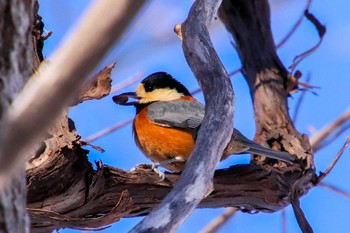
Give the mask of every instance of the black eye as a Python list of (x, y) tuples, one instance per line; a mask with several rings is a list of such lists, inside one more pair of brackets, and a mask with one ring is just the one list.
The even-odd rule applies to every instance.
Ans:
[(145, 91), (148, 92), (152, 92), (154, 89), (154, 87), (150, 85), (145, 85)]

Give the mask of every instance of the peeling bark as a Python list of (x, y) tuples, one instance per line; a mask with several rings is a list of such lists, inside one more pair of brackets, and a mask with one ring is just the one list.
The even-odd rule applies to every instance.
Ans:
[(284, 150), (296, 155), (305, 162), (302, 167), (309, 168), (313, 166), (312, 150), (307, 136), (299, 133), (295, 128), (288, 111), (288, 95), (287, 88), (289, 80), (287, 71), (277, 55), (270, 25), (270, 10), (267, 0), (224, 0), (220, 8), (219, 14), (228, 31), (233, 35), (242, 64), (242, 72), (249, 86), (254, 107), (256, 129), (255, 140), (264, 146), (272, 148), (276, 150)]
[[(242, 72), (249, 86), (254, 108), (256, 127), (255, 140), (261, 144), (274, 149), (287, 151), (297, 156), (300, 160), (300, 164), (285, 165), (294, 169), (299, 167), (307, 172), (296, 181), (298, 187), (291, 192), (304, 193), (302, 190), (314, 185), (307, 177), (309, 174), (315, 176), (313, 156), (313, 152), (308, 137), (299, 133), (295, 127), (289, 115), (288, 108), (288, 98), (289, 96), (288, 87), (293, 85), (294, 80), (289, 78), (288, 73), (277, 55), (270, 25), (270, 8), (267, 0), (223, 0), (220, 10), (220, 17), (227, 29), (233, 36), (235, 40), (237, 49), (242, 65)], [(301, 210), (300, 206), (294, 203), (299, 203), (299, 195), (293, 197), (293, 206), (298, 221), (299, 225), (303, 232), (313, 232)], [(271, 162), (271, 160), (257, 156), (252, 159), (260, 164), (265, 164)], [(278, 162), (275, 166), (284, 166), (282, 162)]]
[[(125, 171), (98, 163), (98, 170), (94, 171), (90, 163), (88, 163), (83, 151), (80, 151), (81, 157), (73, 161), (69, 158), (78, 152), (78, 147), (66, 148), (63, 152), (53, 151), (48, 160), (35, 168), (28, 170), (28, 209), (32, 222), (32, 232), (45, 232), (63, 228), (86, 229), (100, 229), (118, 220), (122, 217), (128, 217), (143, 216), (147, 214), (164, 199), (178, 181), (179, 174), (166, 174), (166, 179), (160, 183), (158, 175), (142, 168), (132, 171)], [(242, 211), (251, 213), (262, 212), (275, 212), (290, 204), (295, 192), (299, 198), (312, 188), (316, 178), (314, 173), (310, 171), (306, 177), (302, 171), (291, 171), (284, 168), (276, 168), (251, 164), (245, 165), (237, 165), (227, 169), (216, 171), (214, 178), (214, 190), (199, 204), (198, 208), (236, 207)], [(52, 176), (56, 178), (55, 182), (52, 181)], [(43, 175), (49, 177), (42, 180)], [(54, 163), (55, 167), (51, 168)]]
[[(215, 172), (211, 193), (199, 203), (198, 208), (235, 207), (242, 211), (252, 213), (259, 211), (266, 212), (274, 212), (283, 208), (307, 193), (309, 189), (313, 188), (317, 178), (312, 167), (311, 151), (307, 138), (297, 132), (288, 114), (287, 93), (288, 80), (286, 70), (276, 54), (269, 23), (269, 9), (266, 0), (258, 1), (232, 1), (224, 0), (220, 15), (229, 31), (233, 33), (243, 65), (243, 71), (251, 89), (257, 125), (256, 140), (266, 146), (288, 151), (297, 155), (301, 160), (300, 164), (288, 165), (270, 160), (258, 159), (256, 163), (235, 166)], [(32, 223), (32, 232), (48, 232), (62, 228), (85, 229), (102, 229), (123, 217), (144, 216), (151, 212), (165, 197), (179, 180), (179, 174), (166, 174), (165, 181), (159, 181), (158, 175), (142, 168), (131, 171), (125, 171), (98, 163), (95, 171), (87, 159), (88, 151), (82, 149), (83, 142), (75, 131), (74, 123), (63, 114), (49, 132), (43, 144), (27, 163), (28, 199), (28, 210)], [(191, 49), (198, 49), (202, 58), (207, 56), (206, 51), (201, 51), (200, 47), (190, 46), (186, 56), (193, 67), (197, 61)], [(165, 202), (165, 211), (176, 208), (182, 205), (176, 202)], [(212, 83), (199, 80), (203, 89), (211, 91)], [(203, 45), (206, 38), (200, 38), (196, 45)], [(177, 221), (186, 218), (180, 210)], [(185, 30), (180, 33), (184, 40), (188, 39)], [(174, 229), (175, 224), (157, 230)], [(203, 70), (193, 71), (199, 76), (203, 76)], [(221, 77), (221, 72), (213, 72), (214, 76)], [(206, 101), (220, 102), (215, 99), (207, 98)], [(184, 41), (184, 47), (192, 44)], [(90, 99), (90, 93), (83, 95)], [(171, 219), (172, 215), (167, 215), (167, 219)], [(218, 66), (211, 64), (213, 69)], [(215, 109), (210, 107), (208, 111)]]

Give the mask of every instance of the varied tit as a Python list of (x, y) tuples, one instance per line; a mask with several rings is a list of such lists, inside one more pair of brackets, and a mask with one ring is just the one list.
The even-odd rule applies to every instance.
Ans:
[[(157, 72), (146, 77), (138, 86), (135, 92), (129, 92), (113, 97), (115, 103), (126, 106), (131, 105), (136, 106), (136, 114), (133, 125), (134, 140), (139, 148), (149, 159), (171, 171), (182, 171), (184, 167), (185, 162), (189, 157), (194, 147), (196, 135), (199, 128), (204, 117), (205, 111), (204, 105), (198, 102), (183, 85), (168, 74), (163, 72)], [(231, 140), (223, 153), (222, 160), (232, 154), (249, 153), (265, 156), (290, 163), (295, 161), (295, 157), (287, 152), (278, 151), (266, 148), (248, 139), (237, 130), (235, 128), (231, 138)]]

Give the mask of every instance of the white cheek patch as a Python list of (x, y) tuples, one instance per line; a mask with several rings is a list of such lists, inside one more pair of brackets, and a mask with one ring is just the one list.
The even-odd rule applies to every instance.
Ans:
[(140, 101), (138, 102), (143, 103), (148, 103), (158, 101), (170, 101), (179, 99), (185, 95), (181, 93), (180, 93), (173, 89), (164, 88), (162, 89), (157, 89), (151, 92), (145, 92), (143, 88), (138, 88), (136, 92), (139, 97), (141, 97)]

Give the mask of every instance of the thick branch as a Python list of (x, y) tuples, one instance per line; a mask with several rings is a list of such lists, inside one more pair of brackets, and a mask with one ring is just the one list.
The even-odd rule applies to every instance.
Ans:
[[(285, 150), (295, 155), (302, 161), (301, 166), (302, 169), (311, 169), (299, 180), (298, 191), (300, 193), (299, 186), (303, 190), (308, 190), (307, 186), (311, 185), (307, 175), (308, 174), (314, 175), (312, 150), (307, 136), (301, 134), (296, 130), (288, 112), (288, 104), (287, 99), (289, 95), (287, 88), (289, 80), (287, 71), (277, 55), (274, 41), (272, 35), (270, 24), (270, 10), (267, 0), (224, 0), (220, 10), (220, 16), (226, 27), (232, 34), (235, 40), (237, 49), (242, 63), (242, 72), (249, 86), (254, 107), (256, 126), (256, 131), (255, 140), (260, 143), (278, 150)], [(312, 231), (299, 205), (299, 196), (293, 196), (293, 205), (298, 222), (302, 230), (306, 232)], [(262, 162), (267, 161), (261, 157)], [(296, 164), (292, 167), (299, 167)]]
[[(32, 222), (32, 232), (46, 232), (63, 228), (88, 229), (97, 229), (107, 226), (122, 217), (142, 216), (148, 214), (155, 206), (159, 204), (172, 189), (179, 178), (179, 174), (166, 174), (166, 179), (160, 183), (158, 175), (147, 170), (139, 169), (135, 171), (125, 171), (108, 166), (104, 167), (100, 164), (98, 171), (94, 172), (91, 165), (84, 159), (83, 151), (78, 149), (78, 140), (71, 145), (71, 150), (67, 150), (65, 154), (51, 154), (46, 162), (40, 165), (41, 169), (28, 169), (28, 183), (29, 187), (28, 200), (28, 209)], [(283, 208), (291, 202), (292, 194), (296, 188), (301, 191), (297, 195), (304, 195), (308, 190), (304, 187), (313, 188), (297, 181), (303, 175), (302, 171), (292, 173), (279, 168), (263, 167), (252, 164), (245, 165), (237, 165), (225, 170), (219, 170), (215, 172), (213, 192), (200, 202), (199, 208), (235, 207), (245, 212), (274, 212)], [(55, 177), (54, 182), (48, 178), (43, 180), (44, 174), (62, 174)], [(312, 175), (307, 177), (306, 183), (312, 183), (316, 177)], [(74, 150), (76, 155), (81, 154), (75, 160), (69, 159)], [(75, 134), (72, 131), (70, 138)], [(62, 142), (67, 140), (61, 138)], [(50, 166), (55, 163), (55, 167)]]
[[(0, 1), (0, 82), (0, 132), (7, 126), (5, 113), (10, 107), (15, 96), (19, 93), (23, 86), (30, 76), (32, 72), (32, 52), (33, 48), (31, 34), (33, 22), (33, 1), (10, 0)], [(26, 198), (27, 192), (25, 182), (24, 164), (20, 165), (16, 173), (10, 177), (0, 169), (0, 173), (4, 175), (8, 181), (6, 185), (0, 180), (0, 232), (4, 233), (19, 232), (29, 232), (29, 218), (26, 209)], [(11, 158), (11, 154), (0, 154), (0, 166), (7, 166), (7, 161)], [(19, 147), (20, 145), (13, 141), (14, 146)]]
[(197, 138), (195, 147), (176, 186), (166, 197), (161, 204), (157, 207), (135, 227), (130, 232), (173, 232), (197, 206), (204, 196), (210, 193), (212, 189), (212, 178), (216, 167), (232, 133), (233, 105), (233, 92), (232, 87), (225, 70), (213, 47), (209, 35), (208, 26), (214, 18), (220, 5), (221, 1), (197, 0), (193, 5), (186, 20), (181, 27), (183, 42), (183, 48), (186, 59), (189, 65), (196, 77), (203, 91), (206, 103), (206, 113)]
[(302, 135), (296, 130), (288, 112), (288, 104), (287, 99), (289, 94), (286, 90), (288, 82), (288, 73), (278, 57), (272, 35), (270, 24), (270, 10), (267, 0), (255, 1), (257, 0), (224, 0), (220, 10), (220, 16), (226, 27), (232, 34), (236, 42), (237, 48), (242, 64), (242, 71), (246, 80), (249, 85), (254, 107), (256, 126), (256, 131), (255, 140), (264, 145), (279, 150), (285, 150), (293, 154), (306, 161), (305, 166), (307, 169), (312, 163), (311, 148), (307, 136)]
[[(266, 164), (261, 166), (253, 164), (235, 166), (225, 170), (216, 171), (212, 191), (205, 199), (201, 200), (204, 195), (210, 192), (212, 175), (221, 154), (232, 131), (232, 92), (227, 76), (210, 42), (206, 27), (218, 3), (210, 10), (200, 5), (205, 1), (197, 1), (191, 10), (189, 17), (182, 26), (181, 34), (183, 39), (183, 46), (186, 57), (204, 92), (206, 100), (206, 117), (197, 139), (197, 143), (200, 147), (195, 149), (181, 177), (177, 174), (166, 174), (166, 181), (160, 182), (158, 175), (143, 170), (127, 171), (100, 165), (98, 170), (94, 171), (86, 158), (86, 151), (82, 149), (78, 136), (69, 122), (60, 122), (52, 138), (45, 141), (45, 147), (28, 164), (28, 186), (29, 190), (28, 205), (34, 232), (44, 232), (65, 227), (79, 229), (101, 228), (116, 221), (120, 218), (147, 215), (154, 207), (157, 212), (152, 213), (133, 231), (172, 232), (199, 203), (199, 208), (236, 207), (242, 211), (253, 212), (258, 211), (273, 212), (279, 210), (289, 204), (293, 194), (297, 198), (305, 194), (314, 184), (316, 177), (312, 170), (305, 173), (298, 165), (287, 167), (272, 167)], [(303, 158), (307, 144), (300, 143), (298, 134), (289, 121), (287, 106), (282, 106), (282, 115), (275, 108), (278, 120), (273, 116), (271, 121), (262, 119), (258, 120), (261, 128), (267, 129), (267, 144), (278, 149), (285, 149), (292, 152), (302, 150), (301, 157)], [(272, 85), (272, 89), (265, 92), (284, 92), (284, 82), (280, 80), (279, 72), (272, 68), (282, 66), (279, 61), (274, 60), (275, 52), (271, 53), (272, 45), (267, 50), (267, 63), (261, 58), (263, 64), (269, 65), (266, 72), (259, 73), (262, 69), (257, 69), (252, 63), (249, 68), (259, 81), (257, 86), (253, 85), (252, 94), (262, 89), (264, 85)], [(268, 101), (257, 98), (267, 98), (272, 96), (252, 95), (255, 102), (263, 101), (255, 110), (259, 110)], [(249, 34), (249, 30), (253, 30), (249, 43), (255, 35), (255, 27), (242, 30), (242, 34)], [(286, 104), (286, 94), (279, 100), (273, 105)], [(246, 14), (238, 15), (238, 22), (244, 24)], [(262, 10), (266, 18), (266, 5), (262, 9), (254, 10), (253, 15)], [(253, 1), (259, 4), (268, 4), (264, 1)], [(270, 114), (258, 114), (263, 117), (271, 117)], [(263, 53), (253, 46), (260, 56)], [(257, 42), (262, 39), (257, 35)], [(63, 132), (69, 128), (71, 132)], [(254, 52), (252, 59), (257, 57)], [(260, 58), (252, 62), (259, 62)], [(213, 132), (211, 126), (216, 127)], [(280, 143), (281, 140), (289, 143)], [(293, 146), (288, 145), (291, 141)], [(265, 46), (263, 42), (260, 46)], [(176, 182), (176, 187), (172, 189)], [(218, 91), (221, 95), (217, 96)]]
[[(82, 21), (76, 29), (74, 34), (67, 41), (53, 56), (49, 66), (41, 69), (36, 77), (28, 84), (14, 102), (13, 107), (9, 113), (5, 126), (2, 128), (0, 138), (0, 161), (6, 160), (8, 163), (0, 163), (0, 185), (3, 185), (9, 176), (18, 172), (18, 167), (23, 164), (30, 149), (40, 141), (40, 139), (49, 125), (62, 111), (68, 102), (69, 98), (78, 90), (81, 84), (87, 76), (95, 67), (103, 56), (113, 44), (116, 39), (120, 37), (130, 21), (140, 8), (145, 1), (133, 1), (121, 0), (119, 1), (99, 1), (92, 5)], [(96, 22), (100, 22), (99, 26), (92, 30), (91, 27)], [(101, 35), (109, 35), (102, 38)], [(103, 20), (100, 20), (102, 15)]]

